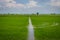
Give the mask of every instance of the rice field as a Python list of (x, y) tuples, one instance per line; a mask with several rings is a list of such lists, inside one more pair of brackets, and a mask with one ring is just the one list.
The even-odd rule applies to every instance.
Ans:
[(60, 15), (43, 15), (35, 16), (37, 15), (32, 15), (31, 17), (33, 26), (34, 26), (35, 39), (36, 40), (60, 40)]
[(0, 15), (0, 40), (27, 40), (28, 28), (27, 30), (28, 21), (28, 17), (27, 16), (19, 15)]
[(0, 15), (0, 40), (27, 40), (28, 38), (28, 29), (29, 21), (28, 23), (29, 19), (28, 21), (29, 17), (30, 16), (34, 30), (34, 37), (35, 39), (33, 40), (60, 40), (60, 15), (37, 15), (39, 16), (35, 15), (15, 15), (11, 14), (13, 15)]

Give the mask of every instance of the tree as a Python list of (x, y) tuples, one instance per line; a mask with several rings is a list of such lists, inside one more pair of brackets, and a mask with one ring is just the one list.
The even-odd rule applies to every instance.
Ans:
[(37, 13), (37, 17), (39, 15), (38, 11)]

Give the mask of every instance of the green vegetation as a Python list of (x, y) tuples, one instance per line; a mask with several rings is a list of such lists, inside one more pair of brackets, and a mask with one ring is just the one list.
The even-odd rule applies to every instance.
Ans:
[(0, 14), (0, 40), (27, 40), (28, 36), (27, 38), (28, 34), (28, 28), (27, 30), (28, 24), (28, 16), (31, 16), (32, 23), (34, 27), (35, 39), (36, 40), (60, 40), (60, 15), (56, 15), (55, 13), (55, 15), (51, 14), (53, 15), (38, 15), (38, 16), (34, 14), (30, 15), (26, 14), (28, 15), (21, 15), (15, 14), (17, 15), (11, 14), (12, 15), (8, 14), (3, 14), (5, 15)]
[(32, 15), (31, 17), (33, 26), (34, 26), (35, 39), (36, 40), (60, 40), (60, 15), (43, 15), (35, 16), (37, 15)]
[(28, 17), (25, 15), (26, 16), (22, 15), (8, 15), (4, 14), (6, 15), (0, 15), (0, 40), (27, 40), (28, 28), (27, 30), (28, 21)]

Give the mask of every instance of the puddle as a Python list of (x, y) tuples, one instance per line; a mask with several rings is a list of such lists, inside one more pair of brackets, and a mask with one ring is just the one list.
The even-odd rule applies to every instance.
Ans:
[(58, 26), (60, 24), (56, 22), (48, 23), (47, 21), (45, 24), (45, 22), (41, 24), (36, 26), (36, 27), (33, 28), (40, 28), (51, 27)]
[(60, 23), (55, 23), (55, 22), (50, 26), (58, 26), (59, 24)]

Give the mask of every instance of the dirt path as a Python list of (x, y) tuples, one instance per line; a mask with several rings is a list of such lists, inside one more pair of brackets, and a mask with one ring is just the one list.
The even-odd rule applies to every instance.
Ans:
[(28, 32), (28, 40), (34, 40), (34, 30), (32, 24), (30, 17), (29, 16), (29, 21)]

